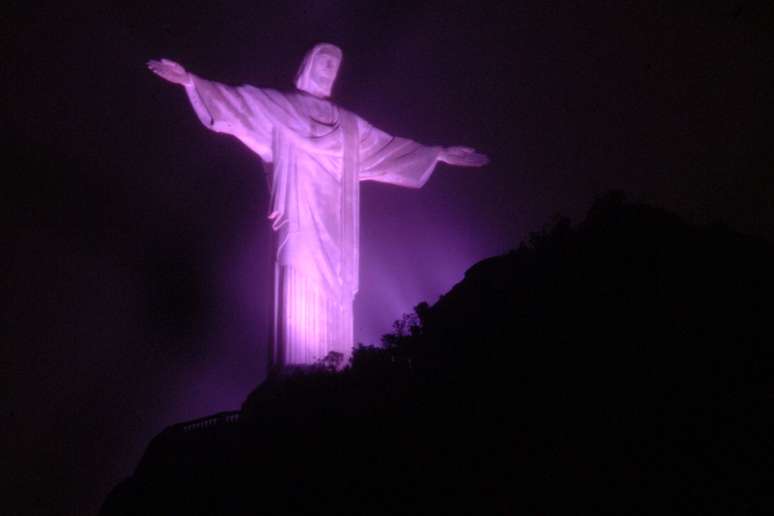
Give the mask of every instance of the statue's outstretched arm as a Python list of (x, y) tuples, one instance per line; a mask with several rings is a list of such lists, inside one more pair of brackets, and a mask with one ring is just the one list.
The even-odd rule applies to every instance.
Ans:
[(192, 78), (182, 65), (173, 61), (161, 58), (161, 60), (150, 60), (146, 63), (148, 68), (154, 73), (168, 81), (179, 85), (187, 86), (192, 84)]
[(182, 85), (195, 112), (201, 123), (207, 128), (216, 132), (235, 136), (268, 163), (272, 161), (272, 152), (271, 148), (273, 123), (263, 113), (267, 104), (267, 97), (260, 89), (251, 87), (234, 87), (200, 78), (189, 72), (180, 64), (166, 59), (148, 61), (147, 66), (155, 74), (172, 83)]
[(476, 152), (473, 148), (460, 146), (448, 147), (442, 149), (439, 156), (439, 161), (455, 166), (472, 167), (480, 167), (488, 164), (490, 160), (487, 155)]

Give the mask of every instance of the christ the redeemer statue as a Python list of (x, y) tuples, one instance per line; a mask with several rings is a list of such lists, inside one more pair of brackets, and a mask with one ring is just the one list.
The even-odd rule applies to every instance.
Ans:
[(307, 52), (296, 78), (296, 92), (284, 92), (247, 85), (234, 87), (206, 80), (188, 72), (181, 65), (165, 59), (148, 61), (148, 67), (164, 79), (183, 86), (198, 117), (207, 129), (235, 136), (263, 160), (268, 175), (271, 195), (269, 219), (276, 234), (274, 293), (274, 320), (269, 362), (275, 367), (312, 364), (335, 351), (348, 358), (353, 344), (353, 299), (358, 290), (359, 218), (359, 182), (369, 180), (416, 188), (423, 186), (439, 161), (453, 165), (478, 167), (487, 163), (487, 157), (469, 148), (426, 146), (387, 134), (328, 100), (343, 56), (338, 46), (322, 43)]

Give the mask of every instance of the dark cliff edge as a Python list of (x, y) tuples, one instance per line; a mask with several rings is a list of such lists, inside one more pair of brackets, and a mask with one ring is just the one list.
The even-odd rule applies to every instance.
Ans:
[(772, 308), (774, 250), (769, 243), (738, 234), (722, 226), (695, 227), (662, 210), (629, 202), (615, 192), (598, 199), (584, 221), (575, 226), (563, 219), (537, 233), (513, 252), (479, 262), (468, 270), (464, 279), (433, 305), (421, 304), (385, 337), (381, 348), (357, 346), (350, 366), (339, 372), (323, 365), (270, 378), (249, 395), (240, 412), (221, 414), (168, 428), (153, 440), (132, 477), (117, 485), (105, 501), (101, 515), (180, 514), (189, 515), (335, 513), (385, 514), (434, 513), (482, 514), (603, 512), (665, 514), (768, 512), (772, 507), (772, 404), (774, 400)]

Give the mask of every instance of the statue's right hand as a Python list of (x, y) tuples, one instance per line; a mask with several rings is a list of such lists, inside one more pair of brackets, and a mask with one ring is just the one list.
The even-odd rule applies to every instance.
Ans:
[(147, 63), (148, 68), (153, 72), (164, 79), (173, 83), (184, 85), (191, 84), (192, 79), (183, 66), (173, 61), (165, 59), (159, 60), (149, 60)]

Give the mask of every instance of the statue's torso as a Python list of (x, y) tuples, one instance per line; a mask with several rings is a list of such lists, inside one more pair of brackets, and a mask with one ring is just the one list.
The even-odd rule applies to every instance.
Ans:
[(298, 127), (279, 129), (294, 131), (293, 135), (285, 135), (291, 143), (289, 156), (279, 156), (289, 161), (281, 166), (287, 176), (287, 197), (285, 209), (288, 222), (278, 229), (280, 246), (278, 257), (281, 264), (289, 265), (312, 277), (317, 277), (334, 289), (340, 284), (339, 270), (342, 257), (342, 184), (345, 138), (341, 123), (342, 110), (330, 101), (301, 94), (288, 94), (298, 116), (305, 126), (306, 134), (300, 142)]

